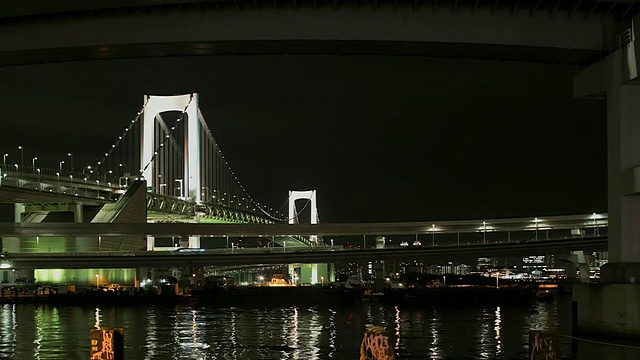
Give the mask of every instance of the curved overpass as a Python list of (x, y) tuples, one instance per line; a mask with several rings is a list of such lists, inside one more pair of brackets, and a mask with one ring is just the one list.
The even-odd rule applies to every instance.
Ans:
[(625, 26), (616, 28), (616, 20), (627, 20), (640, 10), (635, 1), (591, 0), (576, 1), (506, 0), (473, 0), (353, 1), (299, 0), (214, 0), (208, 1), (180, 0), (112, 1), (108, 2), (36, 1), (23, 6), (24, 1), (12, 0), (4, 3), (0, 13), (0, 66), (67, 61), (168, 56), (232, 54), (374, 54), (466, 57), (588, 64), (596, 60), (615, 43), (614, 38)]

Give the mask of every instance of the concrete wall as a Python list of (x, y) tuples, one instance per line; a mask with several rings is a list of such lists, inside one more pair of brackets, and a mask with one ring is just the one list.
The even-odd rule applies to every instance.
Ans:
[(572, 299), (578, 303), (577, 314), (577, 330), (584, 333), (599, 334), (610, 337), (628, 337), (640, 339), (640, 284), (612, 284), (577, 284), (573, 286)]

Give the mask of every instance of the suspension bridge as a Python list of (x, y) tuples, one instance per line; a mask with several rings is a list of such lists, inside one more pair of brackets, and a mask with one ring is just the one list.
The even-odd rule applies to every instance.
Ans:
[[(311, 224), (317, 224), (319, 217), (317, 210), (315, 191), (291, 191), (283, 206), (288, 205), (288, 212), (270, 207), (255, 200), (238, 179), (209, 128), (198, 105), (198, 93), (170, 96), (146, 95), (139, 111), (124, 127), (122, 132), (93, 164), (75, 168), (71, 153), (67, 162), (61, 160), (56, 169), (37, 167), (37, 156), (25, 165), (21, 146), (19, 163), (7, 164), (8, 154), (4, 154), (0, 177), (0, 199), (16, 204), (15, 222), (26, 223), (57, 222), (61, 219), (60, 213), (74, 213), (73, 222), (108, 223), (151, 223), (260, 224), (297, 223), (301, 213), (309, 208), (311, 215)], [(155, 238), (148, 235), (146, 246), (132, 239), (103, 243), (99, 248), (112, 251), (151, 250), (156, 249)], [(288, 235), (273, 238), (275, 244), (306, 247), (324, 245), (322, 237)], [(66, 251), (90, 250), (96, 246), (96, 241), (85, 241), (60, 249)], [(200, 248), (200, 236), (185, 236), (179, 246)], [(25, 250), (30, 246), (23, 244), (15, 249), (5, 242), (5, 250)], [(298, 210), (296, 200), (305, 200), (304, 205)]]

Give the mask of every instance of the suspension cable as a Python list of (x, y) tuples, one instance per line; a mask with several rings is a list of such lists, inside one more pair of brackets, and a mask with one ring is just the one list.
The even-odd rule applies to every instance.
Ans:
[[(99, 165), (104, 164), (107, 159), (119, 145), (140, 118), (146, 108), (146, 107), (150, 100), (150, 95), (145, 102), (140, 110), (135, 117), (129, 124), (125, 129), (121, 136), (119, 136), (117, 141), (113, 144), (111, 146), (108, 151), (105, 152), (101, 160), (97, 162), (96, 168), (97, 168), (99, 172)], [(95, 175), (98, 177), (98, 174)]]

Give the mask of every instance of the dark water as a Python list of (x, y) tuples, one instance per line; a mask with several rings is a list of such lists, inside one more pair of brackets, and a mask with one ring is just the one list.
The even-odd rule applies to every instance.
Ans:
[[(125, 328), (125, 352), (127, 360), (134, 359), (357, 359), (365, 325), (371, 323), (384, 326), (393, 336), (397, 359), (527, 359), (529, 329), (556, 330), (562, 334), (569, 334), (569, 300), (561, 298), (555, 301), (500, 307), (433, 308), (413, 309), (382, 305), (376, 302), (340, 307), (224, 308), (191, 307), (187, 306), (163, 307), (90, 308), (74, 307), (56, 307), (25, 305), (0, 305), (0, 358), (25, 359), (89, 359), (89, 330), (96, 326)], [(623, 348), (584, 342), (573, 344), (566, 338), (561, 338), (561, 352), (565, 358), (592, 359), (640, 359), (640, 349)]]

